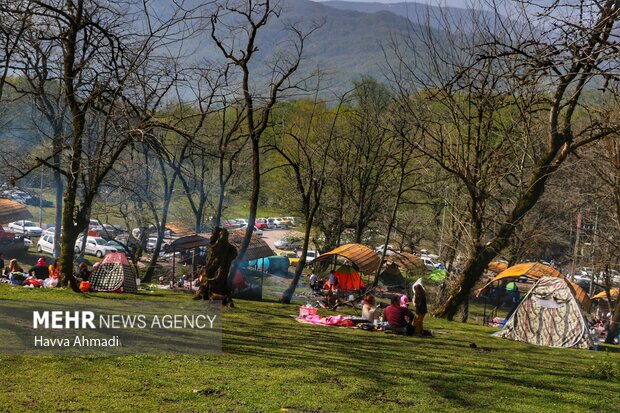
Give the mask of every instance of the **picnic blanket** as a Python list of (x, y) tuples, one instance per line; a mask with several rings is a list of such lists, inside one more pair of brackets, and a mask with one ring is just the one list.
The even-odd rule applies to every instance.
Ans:
[(332, 326), (348, 328), (350, 327), (354, 327), (354, 322), (350, 319), (344, 317), (340, 315), (326, 317), (322, 317), (318, 315), (309, 315), (305, 317), (295, 317), (296, 320), (301, 323), (310, 324)]

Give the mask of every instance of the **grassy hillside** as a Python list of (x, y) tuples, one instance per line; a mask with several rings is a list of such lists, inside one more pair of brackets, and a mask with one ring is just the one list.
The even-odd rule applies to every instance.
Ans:
[[(297, 307), (277, 304), (237, 301), (238, 308), (224, 310), (223, 353), (204, 356), (158, 356), (142, 355), (115, 357), (0, 356), (0, 374), (4, 379), (0, 394), (0, 410), (8, 412), (33, 411), (67, 411), (292, 412), (401, 412), (405, 411), (436, 412), (494, 411), (501, 412), (576, 412), (615, 411), (620, 409), (620, 394), (618, 390), (620, 355), (611, 348), (599, 352), (542, 348), (490, 337), (491, 328), (431, 319), (426, 324), (436, 333), (434, 338), (405, 337), (347, 329), (301, 325), (288, 316), (297, 312)], [(0, 299), (21, 300), (63, 300), (100, 303), (129, 296), (106, 294), (86, 297), (61, 290), (29, 290), (1, 285)], [(184, 301), (188, 296), (169, 293), (156, 298)], [(605, 379), (604, 372), (615, 367), (615, 376)], [(139, 294), (136, 299), (152, 299)]]

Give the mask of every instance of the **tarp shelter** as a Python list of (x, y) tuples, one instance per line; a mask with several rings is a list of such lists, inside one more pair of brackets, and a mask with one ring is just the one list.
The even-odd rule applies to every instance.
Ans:
[[(611, 298), (615, 300), (618, 299), (619, 294), (620, 290), (619, 288), (614, 288), (610, 290), (610, 292)], [(607, 299), (607, 295), (605, 291), (602, 291), (592, 297), (592, 300), (599, 299)]]
[[(366, 287), (361, 277), (359, 272), (352, 267), (347, 265), (342, 265), (333, 272), (335, 276), (338, 280), (338, 289), (341, 291), (353, 291), (362, 289)], [(327, 290), (329, 287), (329, 279), (326, 279), (325, 286)]]
[[(566, 277), (554, 268), (537, 262), (529, 262), (515, 265), (500, 273), (486, 284), (479, 290), (478, 295), (493, 283), (503, 279), (515, 278), (523, 276), (534, 280), (538, 280), (543, 277), (552, 277), (566, 279)], [(580, 303), (582, 307), (586, 312), (590, 312), (591, 303), (591, 299), (583, 289), (577, 284), (567, 280), (567, 281), (575, 296)]]
[(487, 270), (495, 273), (498, 274), (504, 271), (508, 268), (508, 264), (506, 262), (496, 261), (491, 261), (487, 267)]
[(18, 202), (6, 199), (0, 199), (0, 224), (4, 224), (19, 220), (26, 220), (33, 219), (33, 217), (26, 207), (26, 206)]
[(93, 273), (89, 280), (93, 291), (107, 292), (112, 291), (121, 291), (129, 293), (137, 293), (136, 276), (124, 253), (115, 252), (107, 254)]
[(173, 242), (168, 245), (167, 250), (171, 252), (182, 251), (196, 248), (209, 245), (209, 240), (203, 236), (197, 235), (190, 235), (175, 239)]
[(398, 252), (386, 257), (386, 261), (388, 261), (394, 264), (403, 269), (408, 270), (413, 269), (417, 267), (423, 267), (424, 265), (422, 259), (411, 253), (403, 252)]
[[(260, 258), (270, 257), (276, 255), (266, 242), (261, 238), (252, 233), (252, 237), (244, 258), (244, 261), (256, 260)], [(245, 229), (240, 230), (233, 230), (229, 232), (229, 242), (239, 250), (242, 244), (245, 233)]]
[(341, 256), (347, 259), (356, 265), (360, 272), (364, 274), (371, 275), (375, 273), (380, 264), (380, 257), (376, 254), (374, 250), (361, 244), (346, 244), (324, 254), (315, 259), (316, 262), (325, 261), (334, 256)]
[(580, 348), (585, 349), (592, 347), (592, 339), (589, 333), (588, 324), (580, 306), (567, 280), (556, 277), (541, 277), (524, 298), (508, 320), (503, 328), (497, 335), (501, 337), (528, 343), (552, 347)]

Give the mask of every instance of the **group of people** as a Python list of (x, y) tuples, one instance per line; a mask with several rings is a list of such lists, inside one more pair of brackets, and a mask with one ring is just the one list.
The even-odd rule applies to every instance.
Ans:
[[(413, 289), (414, 295), (413, 299), (415, 314), (409, 309), (409, 298), (405, 295), (392, 297), (390, 304), (383, 309), (383, 316), (384, 320), (392, 331), (407, 335), (415, 335), (424, 336), (423, 320), (428, 311), (426, 295), (425, 291), (421, 283), (415, 283)], [(368, 292), (364, 297), (362, 309), (362, 317), (373, 323), (377, 320), (381, 320), (381, 306), (377, 305), (375, 297)]]
[[(0, 276), (8, 278), (13, 274), (21, 274), (25, 276), (39, 280), (44, 280), (48, 278), (55, 280), (60, 284), (62, 276), (59, 259), (55, 259), (52, 264), (48, 265), (44, 257), (40, 257), (37, 261), (35, 265), (26, 272), (16, 259), (11, 259), (8, 266), (5, 266), (5, 259), (4, 254), (0, 252)], [(91, 272), (85, 262), (79, 265), (77, 276), (80, 281), (88, 281), (90, 277)]]
[(330, 273), (325, 286), (321, 285), (318, 274), (313, 271), (310, 276), (309, 281), (310, 287), (312, 291), (317, 292), (321, 291), (324, 287), (329, 292), (337, 292), (339, 287), (339, 282), (338, 278), (333, 271)]

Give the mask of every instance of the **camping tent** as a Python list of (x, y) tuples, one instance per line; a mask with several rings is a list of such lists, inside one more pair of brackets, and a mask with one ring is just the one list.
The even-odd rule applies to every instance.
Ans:
[[(526, 263), (521, 263), (508, 268), (484, 285), (477, 293), (477, 297), (488, 287), (495, 282), (504, 279), (521, 277), (525, 277), (530, 279), (537, 280), (543, 277), (555, 277), (565, 279), (565, 276), (557, 270), (549, 266), (536, 262), (530, 262)], [(591, 305), (591, 299), (581, 287), (575, 283), (569, 281), (569, 285), (576, 297), (585, 311), (589, 312)]]
[[(342, 265), (333, 272), (338, 281), (339, 290), (344, 291), (350, 291), (359, 290), (365, 288), (365, 284), (361, 278), (360, 273), (350, 266), (346, 265)], [(328, 284), (329, 280), (327, 278), (326, 283), (326, 288), (329, 288)]]
[(521, 302), (498, 335), (501, 337), (533, 344), (554, 347), (581, 348), (587, 349), (592, 346), (592, 339), (589, 333), (587, 322), (580, 306), (572, 290), (565, 279), (553, 277), (541, 277)]
[(96, 291), (106, 292), (113, 291), (122, 291), (130, 293), (137, 293), (136, 276), (124, 253), (108, 253), (101, 262), (99, 266), (94, 271), (90, 278), (91, 290)]
[(406, 281), (401, 272), (398, 265), (394, 264), (391, 264), (380, 274), (379, 279), (379, 283), (383, 285), (390, 291), (405, 292), (406, 288)]

